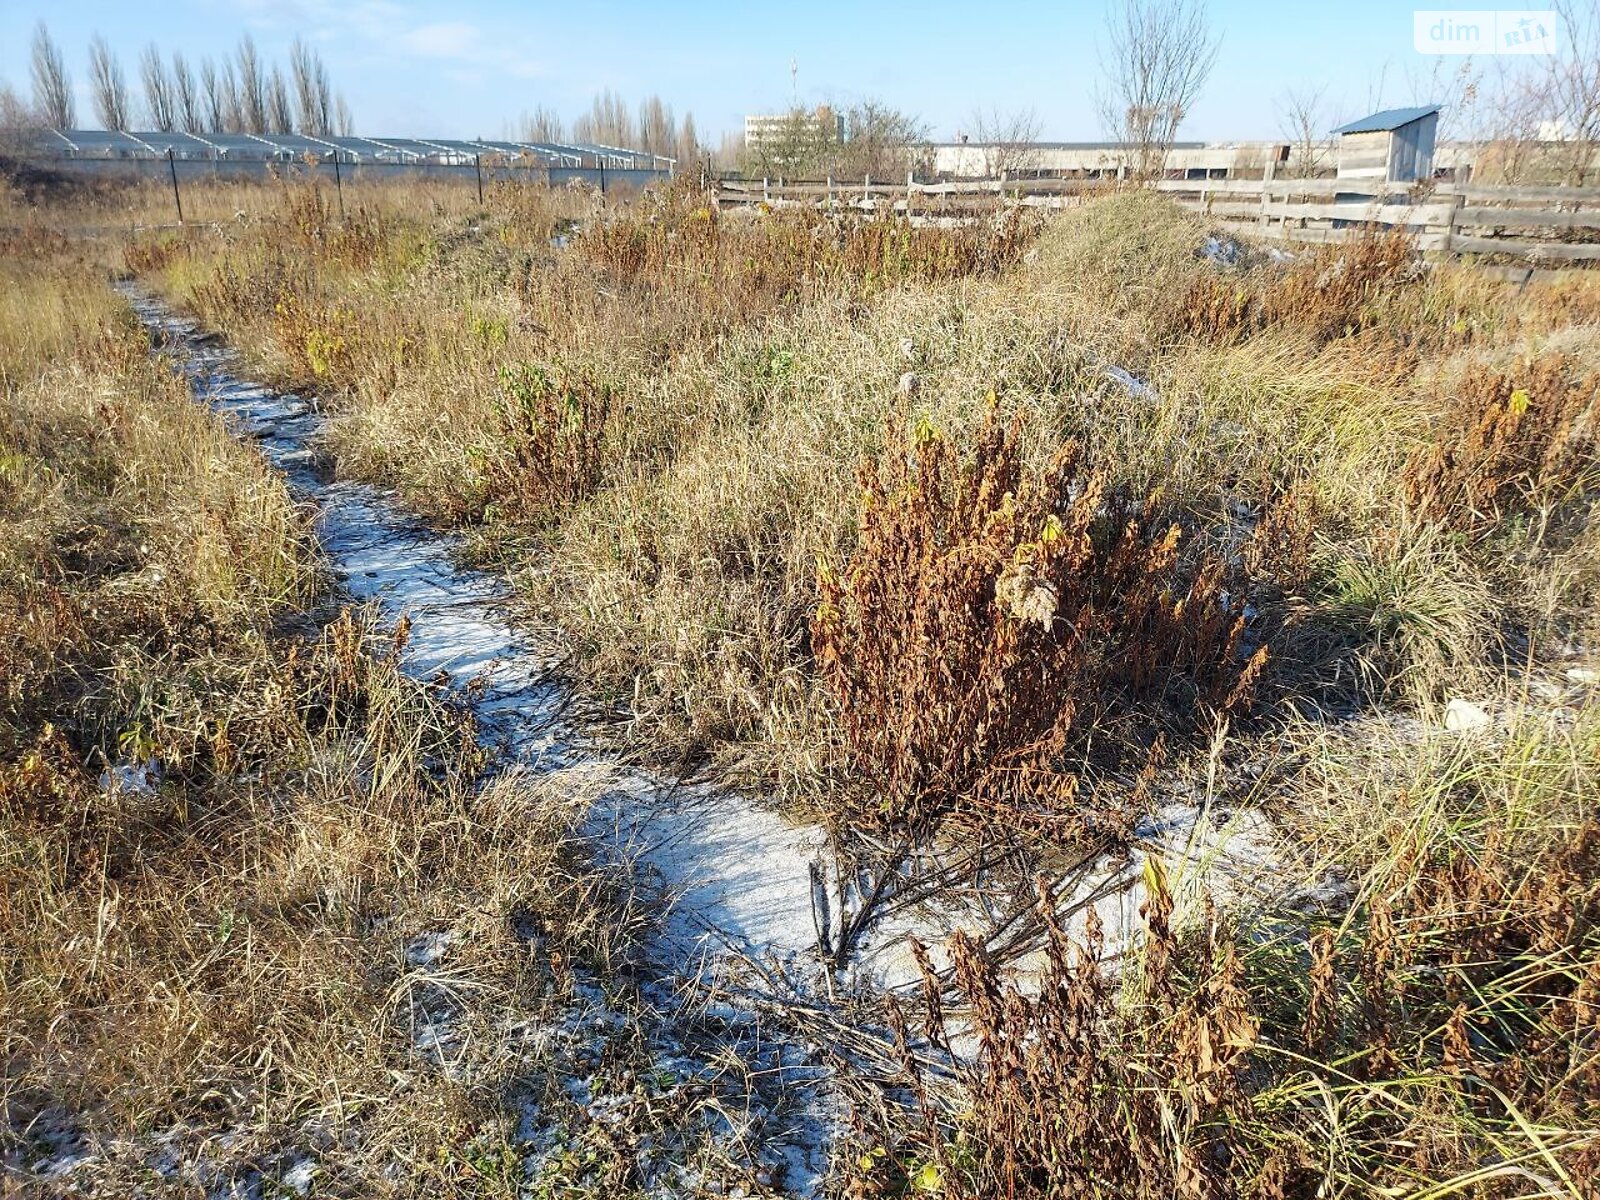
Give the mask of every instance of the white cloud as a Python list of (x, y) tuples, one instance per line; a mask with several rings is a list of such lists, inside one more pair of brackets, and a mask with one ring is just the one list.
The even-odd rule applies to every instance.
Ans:
[(441, 19), (440, 5), (408, 3), (388, 0), (231, 0), (232, 5), (254, 25), (279, 31), (308, 34), (325, 46), (344, 46), (357, 53), (367, 52), (387, 58), (412, 57), (480, 72), (487, 70), (522, 79), (540, 78), (547, 72), (527, 32), (519, 29), (489, 29), (465, 19)]
[(445, 22), (419, 26), (401, 35), (400, 42), (413, 52), (421, 56), (450, 59), (477, 59), (484, 56), (481, 40), (481, 32), (476, 26), (463, 22)]

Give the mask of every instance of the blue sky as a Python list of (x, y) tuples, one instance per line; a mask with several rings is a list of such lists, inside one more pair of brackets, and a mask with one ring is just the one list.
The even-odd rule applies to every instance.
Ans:
[[(939, 139), (961, 130), (974, 107), (1037, 110), (1045, 138), (1086, 141), (1101, 133), (1092, 96), (1104, 10), (1103, 0), (931, 0), (909, 5), (879, 0), (670, 4), (622, 0), (571, 0), (563, 4), (501, 0), (110, 0), (100, 2), (0, 0), (0, 77), (25, 92), (31, 31), (41, 16), (64, 49), (81, 96), (86, 44), (98, 30), (120, 51), (131, 79), (140, 47), (150, 40), (193, 57), (223, 54), (248, 30), (268, 58), (281, 58), (297, 32), (314, 41), (349, 100), (360, 132), (465, 137), (502, 135), (520, 113), (542, 102), (572, 117), (600, 87), (613, 87), (631, 100), (656, 91), (680, 110), (691, 109), (706, 140), (739, 126), (743, 113), (783, 108), (790, 98), (790, 57), (797, 61), (800, 100), (841, 104), (869, 95), (923, 116)], [(1359, 116), (1373, 99), (1394, 105), (1420, 100), (1436, 62), (1447, 70), (1459, 60), (1425, 58), (1412, 50), (1412, 3), (1372, 0), (1310, 5), (1212, 0), (1210, 20), (1223, 39), (1216, 71), (1180, 136), (1207, 139), (1278, 137), (1277, 98), (1291, 87), (1327, 86), (1329, 119)], [(81, 97), (80, 120), (91, 110)]]

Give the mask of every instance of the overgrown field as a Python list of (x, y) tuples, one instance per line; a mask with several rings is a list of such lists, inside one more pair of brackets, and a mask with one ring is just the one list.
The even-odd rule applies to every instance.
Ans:
[[(1424, 265), (1402, 235), (1374, 235), (1280, 259), (1250, 245), (1218, 257), (1202, 220), (1145, 193), (1108, 194), (1045, 221), (1017, 212), (956, 229), (800, 209), (724, 214), (686, 186), (604, 207), (591, 196), (499, 188), (485, 206), (351, 188), (342, 220), (329, 194), (296, 184), (235, 198), (249, 219), (130, 238), (123, 265), (238, 345), (263, 375), (325, 398), (339, 473), (386, 484), (515, 582), (529, 619), (556, 626), (575, 650), (573, 676), (620, 715), (618, 732), (661, 761), (755, 790), (828, 827), (851, 855), (899, 863), (979, 845), (1044, 881), (1064, 857), (1128, 845), (1150, 809), (1183, 798), (1220, 824), (1241, 807), (1266, 811), (1287, 845), (1269, 898), (1212, 897), (1151, 858), (1141, 946), (1125, 956), (1040, 903), (1046, 970), (1023, 990), (973, 935), (924, 960), (928, 986), (881, 1009), (903, 1066), (860, 1100), (835, 1183), (850, 1196), (1595, 1196), (1600, 1167), (1600, 730), (1596, 638), (1600, 281), (1582, 274), (1512, 288), (1467, 265)], [(322, 1080), (362, 1079), (379, 1140), (417, 1137), (410, 1107), (382, 1104), (393, 990), (418, 906), (535, 907), (570, 953), (605, 962), (622, 898), (561, 840), (572, 813), (545, 795), (491, 819), (470, 792), (470, 739), (436, 699), (400, 682), (356, 619), (300, 630), (324, 593), (303, 524), (277, 484), (179, 396), (42, 210), (5, 269), (4, 598), (26, 635), (8, 644), (5, 744), (8, 898), (25, 952), (6, 981), (10, 1105), (87, 1105), (144, 1127), (197, 1096), (278, 1114), (331, 1103)], [(544, 960), (508, 949), (481, 968), (508, 1006), (555, 986)], [(137, 802), (93, 786), (102, 765), (160, 759), (170, 782)], [(423, 1091), (462, 1130), (487, 1111), (437, 1079)], [(201, 906), (155, 964), (128, 941)], [(238, 1000), (262, 976), (293, 982), (270, 1013)], [(182, 1069), (221, 1079), (248, 1060), (241, 1093), (187, 1087)], [(124, 987), (105, 973), (133, 961), (160, 976)], [(141, 1019), (166, 1036), (104, 1039)]]
[[(277, 476), (196, 403), (116, 292), (98, 244), (71, 245), (37, 231), (5, 236), (0, 262), (0, 1114), (0, 1195), (512, 1195), (531, 1178), (554, 1194), (637, 1186), (645, 1154), (700, 1162), (700, 1176), (749, 1186), (754, 1166), (711, 1153), (708, 1132), (744, 1066), (730, 1049), (693, 1081), (656, 1066), (629, 965), (641, 919), (628, 878), (596, 866), (576, 830), (604, 774), (585, 770), (482, 779), (486, 761), (466, 712), (397, 669), (405, 632), (375, 630), (368, 613), (343, 607), (322, 569), (308, 519)], [(576, 1082), (638, 1103), (627, 1140), (573, 1088)]]

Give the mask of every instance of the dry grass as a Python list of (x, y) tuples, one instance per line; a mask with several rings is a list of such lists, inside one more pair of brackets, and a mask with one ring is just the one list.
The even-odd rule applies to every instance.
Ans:
[[(395, 638), (376, 635), (363, 615), (312, 609), (323, 591), (306, 518), (259, 459), (191, 401), (184, 384), (148, 356), (148, 339), (97, 272), (68, 255), (41, 255), (5, 263), (0, 429), (0, 815), (0, 1161), (6, 1194), (167, 1194), (270, 1186), (299, 1159), (315, 1162), (320, 1186), (347, 1193), (484, 1194), (514, 1146), (519, 1103), (543, 1099), (557, 1115), (571, 1102), (541, 1096), (540, 1070), (561, 1093), (554, 1058), (512, 1054), (505, 1027), (567, 1015), (576, 978), (606, 977), (638, 920), (616, 878), (591, 865), (575, 828), (601, 778), (512, 776), (479, 788), (484, 758), (469, 722), (439, 696), (399, 675)], [(424, 973), (407, 951), (419, 935), (445, 935), (451, 947), (443, 969)], [(448, 1070), (429, 1056), (419, 1022), (453, 1021)], [(52, 1181), (28, 1174), (22, 1164), (83, 1153), (88, 1162)], [(614, 1155), (587, 1160), (626, 1173), (632, 1160)], [(575, 1138), (588, 1123), (570, 1112)]]
[[(1420, 269), (1404, 238), (1371, 238), (1280, 263), (1210, 264), (1204, 222), (1144, 193), (1103, 197), (1037, 231), (1005, 227), (949, 234), (777, 213), (727, 220), (680, 192), (589, 220), (569, 253), (549, 247), (556, 201), (519, 191), (480, 215), (390, 205), (360, 245), (295, 233), (286, 216), (153, 250), (144, 266), (277, 376), (319, 387), (337, 410), (332, 442), (344, 471), (396, 485), (434, 519), (467, 526), (576, 646), (586, 680), (618, 701), (638, 738), (665, 757), (712, 759), (854, 829), (928, 837), (950, 813), (1002, 812), (1010, 825), (1082, 825), (1070, 779), (1115, 739), (1131, 775), (1157, 731), (1204, 728), (1246, 671), (1239, 616), (1271, 650), (1258, 724), (1235, 729), (1246, 748), (1290, 746), (1292, 766), (1261, 785), (1305, 849), (1307, 883), (1331, 860), (1350, 871), (1353, 897), (1324, 921), (1297, 910), (1244, 924), (1168, 901), (1154, 875), (1144, 947), (1119, 972), (1070, 951), (1060, 930), (1043, 992), (1021, 996), (970, 945), (938, 1002), (971, 1017), (979, 1050), (948, 1108), (929, 1077), (906, 1076), (908, 1107), (873, 1128), (851, 1187), (867, 1195), (920, 1187), (955, 1195), (1592, 1194), (1594, 1171), (1594, 697), (1474, 740), (1441, 736), (1430, 715), (1449, 696), (1519, 697), (1592, 643), (1600, 551), (1592, 520), (1595, 287), (1582, 280), (1510, 289), (1463, 268)], [(1349, 738), (1291, 718), (1294, 709), (1356, 716)], [(1231, 772), (1233, 758), (1196, 765), (1173, 737), (1169, 769)], [(999, 430), (971, 400), (992, 390), (1012, 423)], [(906, 419), (884, 426), (885, 398), (899, 393)], [(1061, 471), (1069, 443), (1096, 469)], [(1108, 366), (1132, 370), (1149, 389), (1123, 387)], [(972, 1046), (932, 1023), (949, 1052)]]
[[(166, 283), (280, 375), (341, 396), (333, 445), (348, 470), (392, 483), (437, 518), (479, 526), (496, 554), (542, 542), (523, 579), (533, 601), (578, 641), (596, 677), (680, 755), (714, 754), (805, 792), (841, 768), (805, 668), (816, 555), (846, 556), (855, 539), (853, 466), (881, 448), (881, 397), (906, 386), (914, 410), (966, 445), (977, 427), (969, 399), (994, 387), (1021, 420), (1021, 455), (1036, 467), (1072, 438), (1117, 488), (1160, 495), (1169, 512), (1225, 546), (1288, 491), (1307, 497), (1316, 516), (1314, 570), (1287, 585), (1260, 579), (1298, 628), (1283, 661), (1374, 695), (1424, 698), (1547, 628), (1552, 587), (1570, 612), (1575, 581), (1522, 560), (1527, 587), (1502, 577), (1503, 544), (1461, 552), (1409, 517), (1399, 480), (1455, 419), (1446, 401), (1465, 362), (1529, 335), (1565, 336), (1587, 293), (1573, 284), (1515, 293), (1462, 269), (1421, 271), (1404, 237), (1370, 237), (1277, 265), (1247, 254), (1243, 268), (1216, 268), (1199, 254), (1206, 226), (1146, 193), (1111, 196), (1066, 214), (1032, 244), (1011, 225), (954, 235), (788, 213), (726, 218), (681, 189), (590, 223), (567, 255), (548, 250), (549, 208), (522, 191), (475, 236), (450, 215), (428, 227), (394, 209), (371, 262), (341, 253), (333, 236), (303, 241), (287, 258), (272, 225), (193, 243), (165, 267)], [(1220, 327), (1206, 296), (1244, 295), (1246, 325)], [(1129, 397), (1103, 373), (1108, 361), (1144, 375), (1155, 394)], [(562, 380), (539, 416), (508, 380)], [(595, 401), (554, 403), (574, 385)]]
[[(1036, 988), (1023, 992), (967, 938), (954, 938), (950, 975), (937, 976), (927, 957), (919, 1033), (891, 1006), (912, 1110), (909, 1121), (865, 1129), (851, 1194), (876, 1197), (914, 1188), (958, 1196), (1043, 1195), (1198, 1197), (1379, 1194), (1593, 1197), (1600, 1158), (1600, 891), (1594, 879), (1600, 835), (1594, 822), (1596, 728), (1592, 713), (1571, 731), (1535, 719), (1498, 743), (1406, 742), (1376, 756), (1370, 734), (1346, 740), (1323, 732), (1310, 768), (1295, 782), (1302, 815), (1316, 813), (1307, 835), (1360, 874), (1355, 902), (1328, 921), (1292, 909), (1239, 930), (1207, 901), (1183, 906), (1157, 860), (1147, 864), (1143, 945), (1115, 974), (1094, 921), (1074, 940), (1043, 906), (1049, 962)], [(928, 1043), (957, 1061), (963, 1089), (956, 1102), (911, 1052)]]

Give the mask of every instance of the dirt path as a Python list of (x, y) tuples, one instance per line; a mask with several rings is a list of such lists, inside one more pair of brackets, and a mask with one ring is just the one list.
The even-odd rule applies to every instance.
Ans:
[[(788, 1194), (808, 1195), (820, 1188), (835, 1112), (827, 1093), (829, 1071), (813, 1047), (771, 1020), (771, 1007), (749, 982), (815, 975), (811, 870), (827, 853), (821, 830), (798, 826), (745, 797), (701, 786), (683, 786), (630, 766), (586, 737), (566, 709), (568, 693), (554, 674), (558, 653), (512, 623), (510, 590), (499, 578), (456, 566), (459, 542), (423, 526), (379, 488), (328, 479), (315, 445), (324, 419), (312, 403), (239, 378), (233, 353), (139, 290), (125, 289), (126, 296), (200, 400), (222, 415), (237, 435), (254, 443), (297, 493), (317, 506), (316, 530), (324, 557), (354, 599), (374, 604), (386, 622), (410, 621), (402, 668), (417, 679), (447, 681), (473, 711), (485, 739), (497, 750), (495, 769), (551, 772), (586, 766), (606, 772), (610, 784), (589, 815), (595, 846), (628, 861), (663, 914), (655, 942), (645, 948), (656, 976), (645, 988), (647, 1039), (668, 1066), (689, 1079), (706, 1074), (706, 1064), (733, 1047), (760, 1079), (731, 1100), (762, 1119), (759, 1139), (748, 1129), (728, 1129), (746, 1161), (765, 1162)], [(576, 1031), (623, 1022), (596, 987), (587, 987), (570, 1023)], [(451, 1037), (448, 1007), (422, 1021), (428, 1043), (418, 1053), (433, 1060)], [(725, 978), (728, 965), (755, 961), (777, 969), (773, 974)], [(529, 1144), (541, 1142), (536, 1112), (523, 1119)], [(448, 930), (419, 937), (418, 946), (449, 945)], [(429, 952), (412, 963), (426, 969), (434, 958)], [(719, 1000), (707, 1009), (708, 984)]]
[[(318, 505), (317, 532), (324, 555), (354, 599), (375, 604), (386, 621), (411, 620), (403, 668), (417, 679), (436, 679), (442, 671), (468, 703), (506, 765), (551, 771), (605, 756), (563, 712), (568, 692), (553, 675), (559, 653), (514, 626), (508, 586), (494, 576), (457, 567), (458, 541), (421, 525), (384, 492), (367, 484), (325, 479), (314, 446), (324, 418), (306, 401), (243, 380), (232, 374), (233, 356), (149, 297), (129, 291), (128, 296), (142, 320), (161, 336), (198, 398), (222, 414), (241, 437), (253, 440), (296, 490)], [(595, 832), (652, 874), (669, 913), (663, 929), (683, 955), (699, 943), (792, 960), (806, 954), (816, 945), (810, 869), (827, 854), (821, 830), (799, 826), (743, 795), (701, 787), (685, 787), (613, 760), (615, 782), (593, 815)]]

